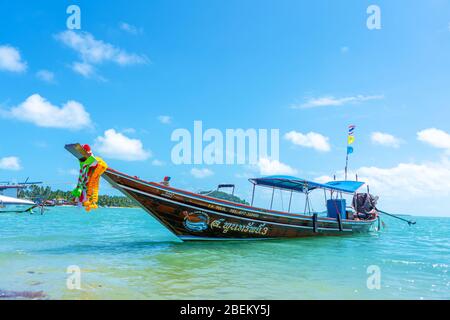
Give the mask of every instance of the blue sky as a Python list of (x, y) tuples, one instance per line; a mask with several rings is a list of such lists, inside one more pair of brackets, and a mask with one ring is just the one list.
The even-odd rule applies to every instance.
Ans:
[[(447, 203), (450, 196), (450, 89), (450, 3), (446, 1), (423, 1), (412, 4), (407, 1), (135, 1), (41, 1), (37, 2), (0, 0), (0, 180), (42, 180), (58, 188), (71, 189), (76, 179), (72, 172), (78, 165), (63, 149), (64, 144), (77, 141), (99, 146), (96, 153), (102, 155), (111, 167), (157, 182), (165, 175), (171, 175), (173, 185), (193, 190), (210, 189), (219, 183), (236, 182), (239, 194), (248, 198), (251, 189), (246, 178), (275, 170), (308, 178), (325, 180), (335, 174), (342, 175), (345, 159), (347, 125), (356, 124), (355, 152), (350, 157), (350, 169), (368, 180), (374, 193), (380, 194), (382, 206), (387, 210), (424, 215), (450, 215)], [(170, 156), (174, 144), (169, 137), (176, 128), (192, 129), (194, 120), (201, 120), (205, 129), (262, 128), (280, 130), (280, 160), (268, 165), (173, 165)], [(68, 31), (66, 7), (77, 4), (81, 10), (81, 30)], [(373, 3), (381, 8), (381, 30), (368, 30), (366, 8)], [(125, 159), (106, 137), (106, 130), (114, 141), (126, 141), (129, 157)], [(105, 184), (102, 192), (112, 192)]]

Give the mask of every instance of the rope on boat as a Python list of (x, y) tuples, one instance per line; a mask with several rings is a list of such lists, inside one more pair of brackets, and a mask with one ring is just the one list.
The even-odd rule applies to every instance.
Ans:
[(376, 209), (378, 212), (394, 218), (396, 218), (403, 221), (408, 223), (409, 226), (417, 224), (415, 223), (417, 222), (410, 220), (408, 220), (393, 214), (385, 212), (386, 211), (379, 210), (377, 207)]

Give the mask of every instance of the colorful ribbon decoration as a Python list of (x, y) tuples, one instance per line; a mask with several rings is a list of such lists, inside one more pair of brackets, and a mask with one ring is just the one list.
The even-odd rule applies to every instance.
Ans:
[[(84, 162), (80, 162), (80, 173), (77, 186), (72, 192), (75, 202), (84, 207), (87, 211), (98, 208), (98, 201), (99, 183), (101, 175), (105, 172), (107, 168), (107, 164), (99, 157), (93, 156), (91, 152), (90, 155)], [(87, 144), (85, 147), (88, 148)]]

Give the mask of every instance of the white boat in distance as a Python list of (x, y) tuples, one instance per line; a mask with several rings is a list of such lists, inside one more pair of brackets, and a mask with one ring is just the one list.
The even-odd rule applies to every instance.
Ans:
[(24, 212), (28, 210), (36, 205), (33, 201), (0, 195), (0, 213), (4, 213), (9, 212), (17, 213)]
[(4, 184), (0, 184), (0, 213), (4, 213), (9, 212), (18, 213), (27, 211), (36, 206), (36, 203), (30, 200), (18, 198), (18, 189), (24, 189), (31, 185), (36, 184), (40, 184), (40, 182), (32, 182), (30, 183), (26, 182), (23, 183), (19, 183), (9, 184), (11, 183)]

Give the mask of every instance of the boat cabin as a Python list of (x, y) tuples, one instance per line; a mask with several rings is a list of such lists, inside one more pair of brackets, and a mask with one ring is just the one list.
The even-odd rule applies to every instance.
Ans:
[[(333, 181), (325, 183), (320, 183), (295, 177), (278, 175), (265, 177), (248, 179), (253, 185), (251, 205), (252, 207), (255, 199), (255, 191), (257, 186), (260, 186), (272, 189), (272, 195), (269, 209), (273, 209), (275, 190), (286, 191), (290, 193), (289, 198), (289, 202), (287, 212), (290, 213), (294, 193), (302, 193), (305, 197), (305, 205), (303, 214), (308, 215), (318, 214), (325, 215), (330, 218), (353, 219), (363, 219), (367, 216), (360, 214), (362, 213), (366, 214), (365, 209), (363, 213), (363, 208), (358, 208), (359, 201), (357, 201), (359, 197), (357, 192), (364, 184), (364, 182), (356, 181)], [(310, 193), (315, 190), (322, 190), (326, 205), (326, 211), (316, 212), (312, 209)], [(348, 207), (345, 195), (353, 196), (352, 203)], [(366, 199), (371, 200), (375, 200), (370, 194)]]
[(18, 198), (19, 196), (19, 192), (20, 190), (24, 190), (28, 188), (33, 185), (38, 185), (43, 183), (41, 182), (24, 182), (20, 183), (4, 182), (0, 182), (0, 195), (9, 197), (14, 198)]
[(24, 189), (28, 187), (27, 186), (18, 184), (1, 184), (0, 187), (0, 195), (6, 196), (14, 198), (18, 198), (18, 193), (20, 189)]

